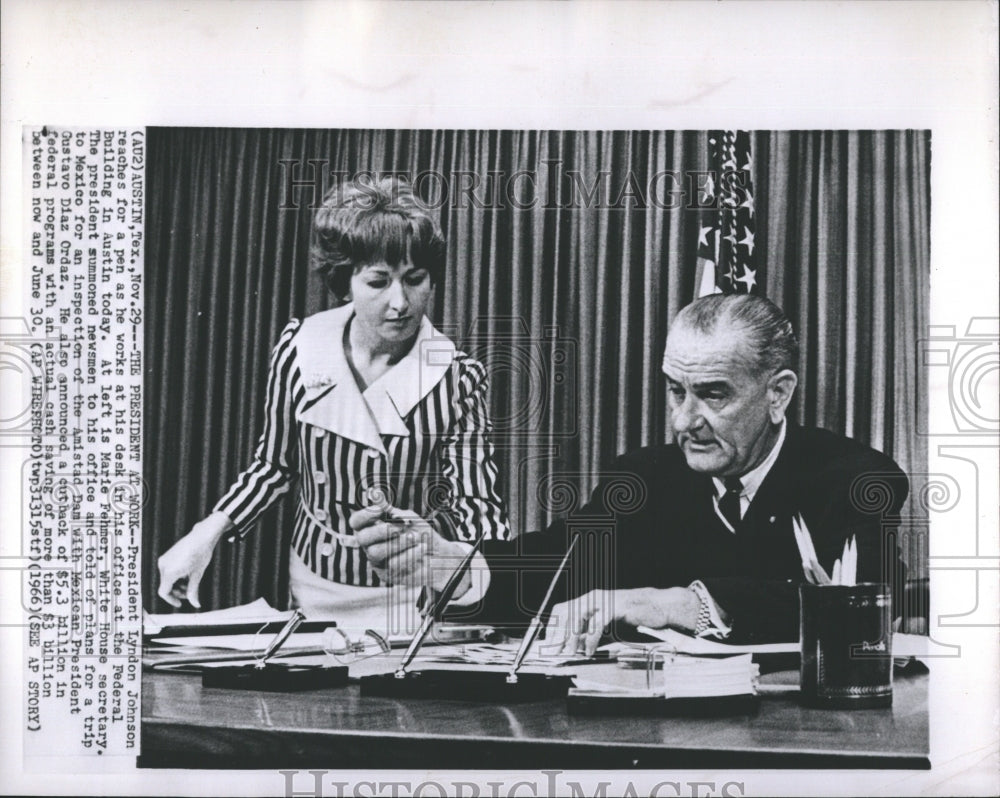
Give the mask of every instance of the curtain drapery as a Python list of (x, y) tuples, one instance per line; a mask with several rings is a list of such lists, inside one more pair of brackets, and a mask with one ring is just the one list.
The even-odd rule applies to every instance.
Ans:
[[(624, 450), (669, 439), (665, 390), (660, 364), (668, 322), (694, 295), (698, 231), (697, 182), (709, 159), (704, 132), (203, 130), (149, 129), (147, 157), (144, 472), (150, 498), (143, 512), (145, 606), (163, 610), (155, 595), (155, 558), (205, 514), (250, 458), (260, 429), (268, 354), (286, 320), (323, 310), (334, 303), (308, 268), (308, 234), (313, 206), (330, 174), (397, 173), (408, 175), (439, 218), (448, 243), (448, 273), (437, 291), (433, 322), (489, 367), (498, 464), (514, 527), (521, 534), (541, 527), (587, 494), (599, 470)], [(926, 444), (917, 432), (926, 409), (926, 385), (916, 346), (927, 324), (929, 271), (929, 133), (909, 131), (877, 132), (754, 132), (755, 243), (766, 269), (766, 295), (786, 310), (802, 340), (801, 381), (792, 417), (858, 438), (891, 455), (908, 473), (926, 471)], [(263, 596), (282, 606), (286, 600), (287, 539), (294, 499), (270, 509), (243, 544), (221, 545), (201, 585), (203, 607), (226, 606)]]

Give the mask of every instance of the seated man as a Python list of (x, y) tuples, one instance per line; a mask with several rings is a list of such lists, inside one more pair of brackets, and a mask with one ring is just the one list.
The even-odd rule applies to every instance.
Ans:
[[(547, 639), (565, 639), (565, 650), (592, 652), (609, 626), (667, 628), (739, 642), (798, 640), (798, 585), (804, 580), (802, 558), (793, 533), (792, 519), (800, 515), (811, 534), (819, 562), (829, 575), (848, 538), (857, 538), (858, 581), (888, 582), (901, 599), (904, 576), (893, 529), (885, 524), (898, 514), (908, 492), (908, 479), (890, 458), (860, 443), (821, 429), (799, 427), (784, 417), (797, 383), (798, 344), (788, 318), (767, 299), (748, 295), (712, 295), (698, 300), (681, 311), (669, 331), (663, 365), (667, 380), (674, 444), (650, 446), (618, 457), (594, 491), (589, 503), (546, 530), (525, 535), (488, 552), (496, 583), (490, 597), (493, 606), (513, 592), (524, 613), (536, 609), (555, 565), (573, 536), (580, 536), (550, 620)], [(623, 477), (640, 485), (638, 507), (622, 507), (615, 494), (615, 482)], [(503, 556), (516, 546), (516, 557)]]

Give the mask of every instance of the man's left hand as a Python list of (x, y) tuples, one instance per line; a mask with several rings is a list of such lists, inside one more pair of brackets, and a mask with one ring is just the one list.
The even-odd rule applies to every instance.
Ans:
[(544, 647), (552, 652), (552, 647), (560, 643), (559, 652), (566, 654), (583, 653), (590, 657), (597, 648), (603, 634), (613, 621), (621, 621), (633, 626), (645, 626), (657, 629), (674, 628), (689, 632), (693, 631), (697, 622), (700, 605), (699, 599), (693, 590), (682, 586), (662, 589), (644, 588), (625, 590), (593, 590), (571, 601), (554, 606), (547, 628)]

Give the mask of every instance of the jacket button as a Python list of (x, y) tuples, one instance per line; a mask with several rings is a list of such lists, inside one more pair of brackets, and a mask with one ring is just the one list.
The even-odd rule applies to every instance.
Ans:
[(316, 437), (320, 437), (321, 438), (326, 436), (328, 432), (325, 428), (315, 427), (315, 433)]
[(776, 518), (775, 516), (771, 516), (769, 519), (769, 523), (774, 524), (776, 520)]
[(327, 481), (326, 472), (318, 471), (314, 473), (314, 479), (317, 484), (325, 484)]
[(327, 543), (322, 546), (321, 551), (321, 555), (324, 557), (328, 557), (333, 554), (334, 548), (332, 544)]
[(326, 510), (322, 509), (315, 510), (315, 515), (318, 520), (323, 521), (327, 520), (328, 514)]

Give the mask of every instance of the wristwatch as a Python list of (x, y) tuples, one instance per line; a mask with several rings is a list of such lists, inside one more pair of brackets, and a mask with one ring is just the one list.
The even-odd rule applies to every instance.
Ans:
[(701, 581), (696, 580), (688, 586), (698, 597), (700, 606), (697, 621), (693, 632), (696, 637), (710, 636), (720, 638), (728, 636), (732, 629), (724, 622), (719, 614), (717, 607), (709, 591)]

